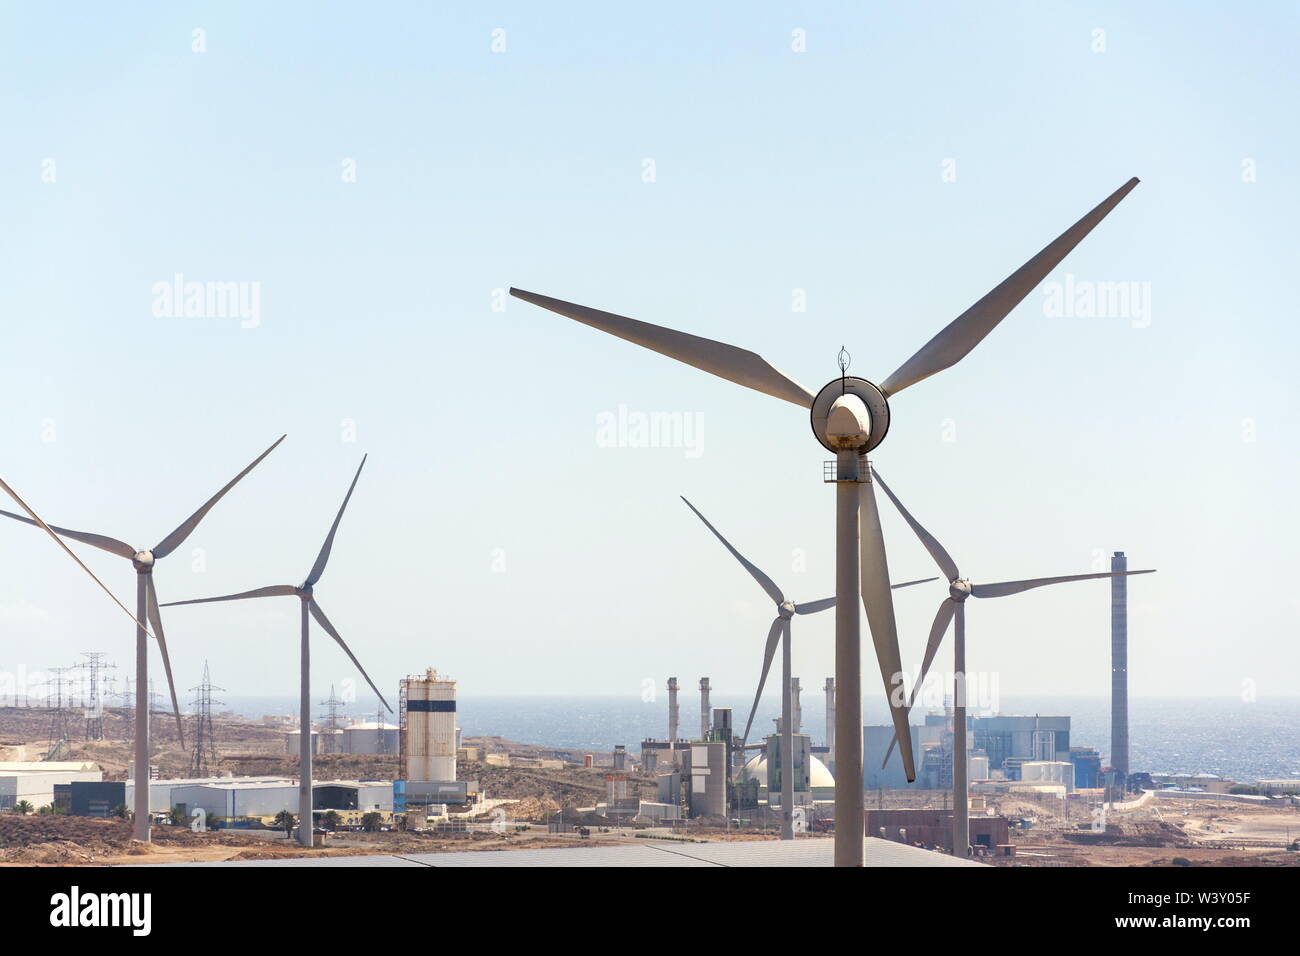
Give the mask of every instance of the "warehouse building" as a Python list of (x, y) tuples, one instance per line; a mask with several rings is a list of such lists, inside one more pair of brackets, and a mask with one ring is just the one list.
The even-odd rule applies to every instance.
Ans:
[[(178, 804), (174, 792), (187, 787), (228, 783), (242, 784), (273, 783), (284, 785), (294, 784), (292, 779), (286, 776), (261, 776), (241, 777), (221, 776), (223, 777), (186, 778), (150, 781), (150, 811), (156, 813), (166, 813)], [(134, 807), (134, 781), (127, 781), (125, 785), (126, 805)]]
[(74, 761), (51, 761), (47, 762), (0, 762), (0, 811), (12, 809), (16, 804), (25, 801), (36, 809), (55, 805), (55, 786), (67, 786), (75, 781), (102, 781), (104, 775), (98, 765), (92, 762)]

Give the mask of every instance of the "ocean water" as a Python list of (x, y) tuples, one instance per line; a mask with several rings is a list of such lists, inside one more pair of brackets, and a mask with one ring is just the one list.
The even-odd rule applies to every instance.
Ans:
[[(1132, 768), (1154, 772), (1214, 773), (1243, 781), (1300, 775), (1300, 698), (1268, 698), (1249, 703), (1230, 698), (1134, 698), (1130, 700), (1130, 747)], [(559, 748), (607, 751), (622, 743), (633, 753), (642, 738), (667, 736), (667, 694), (661, 693), (654, 702), (632, 697), (469, 696), (458, 699), (459, 723), (466, 735), (493, 735), (511, 740)], [(1072, 745), (1097, 747), (1107, 759), (1110, 740), (1109, 699), (1104, 697), (1003, 697), (999, 709), (1006, 714), (1070, 715)], [(224, 695), (228, 709), (246, 716), (297, 713), (296, 697), (243, 697)], [(824, 695), (805, 691), (803, 698), (803, 725), (817, 743), (823, 742), (825, 724)], [(700, 722), (698, 693), (684, 688), (679, 698), (681, 735), (696, 736)], [(771, 695), (760, 704), (751, 738), (771, 730), (779, 711), (779, 700)], [(753, 699), (713, 694), (712, 705), (733, 707), (733, 724), (741, 731)], [(864, 723), (887, 723), (886, 707), (868, 696)], [(378, 704), (364, 699), (346, 708), (349, 716), (373, 720)]]

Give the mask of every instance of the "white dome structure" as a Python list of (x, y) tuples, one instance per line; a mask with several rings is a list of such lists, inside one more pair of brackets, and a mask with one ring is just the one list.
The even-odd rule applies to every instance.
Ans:
[[(811, 760), (810, 769), (810, 784), (815, 799), (832, 799), (835, 785), (834, 777), (822, 761), (817, 756), (809, 755)], [(737, 780), (743, 779), (747, 776), (758, 781), (760, 796), (766, 797), (768, 776), (766, 754), (761, 752), (749, 760), (743, 767), (734, 773)]]

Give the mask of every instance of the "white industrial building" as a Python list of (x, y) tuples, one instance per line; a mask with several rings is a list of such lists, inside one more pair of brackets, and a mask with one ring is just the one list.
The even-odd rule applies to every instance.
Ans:
[[(291, 778), (283, 776), (272, 776), (236, 777), (224, 776), (225, 777), (186, 778), (150, 781), (150, 812), (168, 812), (179, 803), (175, 798), (175, 791), (185, 788), (204, 785), (233, 784), (237, 786), (262, 784), (295, 785)], [(127, 781), (125, 787), (126, 797), (125, 802), (128, 807), (134, 806), (134, 781)]]
[[(197, 781), (166, 781), (167, 787), (151, 787), (151, 804), (165, 792), (167, 803), (150, 808), (158, 812), (179, 808), (188, 816), (198, 807), (221, 819), (257, 817), (273, 817), (282, 811), (298, 812), (299, 787), (296, 781), (285, 778), (217, 778)], [(313, 783), (313, 805), (318, 809), (393, 810), (393, 785), (387, 781), (318, 781)]]
[(103, 778), (102, 770), (94, 762), (74, 761), (50, 761), (46, 762), (0, 762), (0, 810), (12, 809), (18, 802), (27, 801), (34, 809), (54, 805), (54, 786), (83, 781), (100, 782)]

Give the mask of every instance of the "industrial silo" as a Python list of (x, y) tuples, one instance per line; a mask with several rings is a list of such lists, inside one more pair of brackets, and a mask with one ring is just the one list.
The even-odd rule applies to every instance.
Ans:
[(410, 676), (403, 680), (401, 688), (402, 755), (406, 781), (456, 781), (456, 719), (455, 682), (439, 675), (431, 668), (424, 676)]

